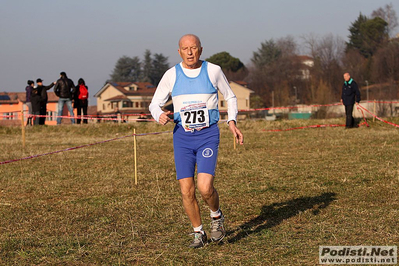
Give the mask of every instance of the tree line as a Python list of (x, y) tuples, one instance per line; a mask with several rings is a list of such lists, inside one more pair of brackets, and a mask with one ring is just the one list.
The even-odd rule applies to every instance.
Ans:
[(168, 57), (165, 57), (162, 53), (152, 55), (151, 51), (147, 49), (144, 54), (144, 59), (142, 62), (138, 56), (132, 57), (127, 56), (123, 56), (117, 60), (116, 64), (112, 73), (110, 76), (111, 80), (109, 81), (118, 82), (149, 82), (154, 85), (158, 85), (158, 84), (166, 70), (169, 69)]
[[(205, 60), (220, 65), (229, 80), (238, 80), (247, 82), (249, 88), (255, 91), (251, 99), (252, 108), (298, 104), (324, 104), (339, 101), (343, 81), (342, 74), (348, 71), (361, 87), (370, 87), (370, 99), (394, 99), (399, 97), (398, 87), (399, 75), (399, 36), (393, 36), (394, 30), (398, 25), (398, 19), (391, 3), (374, 11), (369, 17), (360, 13), (355, 21), (348, 28), (349, 34), (347, 43), (341, 37), (330, 34), (321, 37), (313, 34), (301, 36), (301, 40), (307, 52), (299, 54), (299, 46), (296, 40), (290, 35), (282, 38), (265, 40), (253, 54), (250, 65), (246, 66), (238, 59), (225, 52), (217, 53)], [(137, 57), (132, 58), (125, 56), (119, 58), (111, 75), (111, 81), (147, 81), (157, 86), (164, 72), (169, 68), (168, 58), (159, 53), (152, 56), (150, 51), (146, 49), (143, 62)], [(367, 100), (363, 92), (362, 99)]]

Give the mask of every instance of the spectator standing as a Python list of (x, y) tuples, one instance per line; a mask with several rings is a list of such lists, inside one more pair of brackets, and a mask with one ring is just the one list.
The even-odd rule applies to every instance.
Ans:
[(47, 112), (47, 107), (48, 97), (47, 90), (49, 90), (54, 86), (56, 82), (54, 82), (47, 86), (44, 86), (42, 82), (44, 81), (40, 78), (36, 80), (37, 85), (37, 89), (40, 94), (41, 98), (40, 105), (40, 110), (39, 115), (40, 113), (39, 121), (39, 125), (44, 125), (45, 123)]
[(77, 120), (77, 124), (80, 124), (82, 119), (81, 120), (82, 110), (84, 116), (83, 123), (87, 124), (88, 122), (87, 118), (88, 100), (89, 95), (88, 92), (88, 87), (87, 87), (83, 78), (78, 79), (78, 84), (76, 87), (74, 97), (74, 105), (73, 107), (77, 109), (77, 113), (78, 117)]
[(354, 119), (353, 116), (353, 112), (354, 104), (358, 105), (360, 101), (360, 92), (357, 84), (351, 77), (349, 73), (345, 73), (343, 76), (345, 81), (344, 82), (342, 89), (341, 102), (345, 107), (346, 120), (346, 124), (345, 125), (346, 129), (355, 127)]
[(72, 99), (75, 92), (75, 86), (72, 80), (68, 78), (66, 73), (61, 71), (60, 75), (60, 79), (58, 79), (55, 85), (54, 90), (55, 94), (59, 97), (58, 104), (58, 110), (57, 125), (61, 124), (61, 118), (64, 105), (66, 104), (66, 105), (70, 113), (72, 125), (73, 124), (75, 123), (73, 110), (72, 105)]
[(41, 87), (33, 87), (31, 93), (30, 99), (32, 107), (32, 111), (33, 117), (32, 116), (33, 122), (32, 120), (33, 125), (39, 125), (39, 119), (41, 118), (37, 117), (40, 115), (41, 99)]
[(26, 105), (27, 105), (29, 110), (28, 111), (29, 115), (27, 120), (27, 124), (25, 125), (33, 125), (32, 120), (32, 113), (33, 115), (31, 100), (31, 94), (33, 89), (34, 83), (34, 81), (32, 80), (28, 80), (27, 82), (28, 86), (25, 88), (26, 92)]
[(139, 117), (137, 118), (137, 122), (147, 122), (147, 117), (145, 113), (143, 112), (141, 112)]

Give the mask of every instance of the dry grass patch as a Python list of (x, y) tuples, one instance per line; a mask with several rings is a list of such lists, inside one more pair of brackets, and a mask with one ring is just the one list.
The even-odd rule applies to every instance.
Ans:
[[(283, 132), (267, 132), (262, 130), (318, 124), (338, 124), (341, 120), (310, 121), (248, 121), (239, 123), (246, 137), (244, 145), (233, 151), (232, 137), (225, 125), (221, 125), (221, 140), (216, 181), (226, 219), (228, 235), (222, 245), (211, 244), (201, 250), (188, 250), (187, 245), (191, 239), (189, 222), (183, 211), (173, 163), (172, 133), (137, 137), (139, 154), (138, 159), (139, 184), (134, 186), (133, 165), (133, 138), (127, 138), (79, 149), (8, 164), (0, 166), (0, 264), (13, 265), (51, 264), (56, 265), (129, 265), (133, 264), (190, 265), (240, 264), (245, 265), (317, 265), (319, 245), (397, 245), (399, 241), (397, 223), (399, 200), (397, 190), (399, 181), (398, 148), (399, 134), (396, 128), (376, 122), (369, 128), (346, 130), (339, 128), (308, 129)], [(2, 143), (1, 161), (78, 146), (132, 134), (135, 127), (138, 133), (167, 131), (173, 129), (173, 124), (165, 127), (150, 123), (119, 125), (110, 123), (78, 126), (36, 127), (27, 129), (27, 148), (21, 151), (20, 128), (0, 128)], [(209, 214), (202, 201), (200, 202), (205, 228), (208, 229)]]

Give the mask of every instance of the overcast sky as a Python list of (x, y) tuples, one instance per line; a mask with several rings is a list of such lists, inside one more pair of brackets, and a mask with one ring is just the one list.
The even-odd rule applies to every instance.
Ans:
[[(253, 54), (265, 40), (276, 39), (292, 35), (299, 44), (303, 35), (314, 34), (322, 37), (328, 34), (340, 36), (346, 41), (349, 34), (348, 29), (361, 13), (370, 17), (372, 11), (392, 2), (381, 0), (200, 0), (195, 1), (183, 0), (22, 0), (0, 0), (0, 92), (23, 92), (28, 79), (42, 78), (45, 86), (58, 79), (60, 71), (65, 71), (75, 83), (81, 77), (86, 80), (91, 96), (100, 90), (111, 73), (117, 60), (124, 55), (142, 57), (147, 48), (153, 53), (161, 53), (168, 58), (171, 66), (181, 61), (177, 52), (177, 43), (179, 38), (186, 33), (194, 33), (200, 37), (204, 49), (202, 58), (204, 59), (218, 52), (227, 51), (233, 56), (239, 58), (244, 64), (248, 64)], [(399, 16), (399, 2), (393, 4), (397, 16)], [(95, 100), (90, 96), (90, 105), (96, 105)]]

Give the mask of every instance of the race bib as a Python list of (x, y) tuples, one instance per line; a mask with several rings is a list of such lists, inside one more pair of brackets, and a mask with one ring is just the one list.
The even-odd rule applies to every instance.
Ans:
[(197, 103), (193, 104), (190, 104), (183, 107), (180, 111), (181, 122), (184, 129), (187, 132), (195, 130), (201, 130), (202, 128), (209, 127), (209, 112), (206, 106), (206, 103)]

